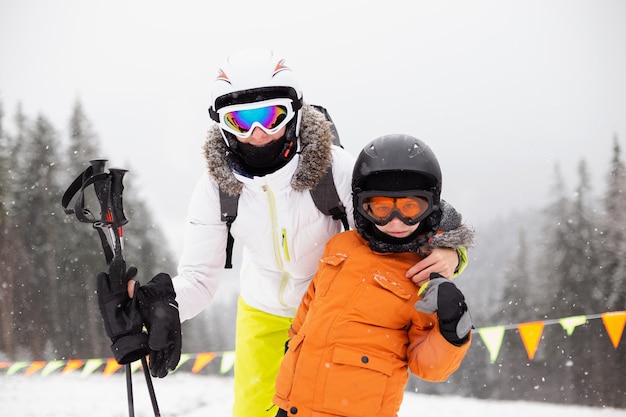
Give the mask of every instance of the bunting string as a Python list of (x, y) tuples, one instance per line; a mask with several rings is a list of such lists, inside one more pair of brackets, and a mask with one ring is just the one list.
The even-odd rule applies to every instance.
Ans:
[[(518, 330), (529, 359), (533, 360), (542, 336), (544, 327), (548, 325), (560, 324), (570, 337), (577, 327), (586, 324), (589, 320), (602, 319), (603, 323), (613, 347), (617, 349), (621, 341), (626, 323), (626, 310), (595, 314), (581, 315), (530, 322), (474, 328), (472, 332), (479, 335), (489, 353), (489, 359), (491, 363), (496, 362), (506, 330)], [(80, 371), (82, 376), (88, 376), (100, 371), (106, 377), (119, 371), (123, 367), (112, 358), (93, 358), (91, 359), (73, 359), (65, 360), (0, 362), (0, 374), (29, 376), (39, 374), (44, 377), (56, 372), (67, 374)], [(235, 351), (222, 351), (191, 354), (186, 353), (182, 354), (175, 372), (185, 368), (196, 374), (206, 370), (207, 366), (212, 363), (216, 365), (214, 372), (224, 375), (230, 372), (234, 365)], [(142, 368), (141, 362), (137, 361), (131, 364), (131, 371), (135, 372)]]
[(532, 361), (534, 357), (542, 336), (545, 325), (560, 324), (566, 332), (568, 336), (572, 335), (576, 327), (586, 324), (590, 320), (601, 318), (614, 348), (617, 349), (621, 340), (626, 322), (626, 311), (616, 311), (596, 314), (580, 315), (554, 319), (505, 325), (499, 325), (474, 329), (473, 332), (478, 333), (489, 352), (490, 362), (494, 363), (498, 356), (504, 336), (505, 330), (518, 330), (529, 359)]
[[(57, 371), (64, 374), (80, 371), (83, 376), (88, 376), (100, 371), (105, 377), (114, 374), (123, 368), (114, 358), (93, 358), (91, 359), (80, 359), (41, 361), (28, 361), (0, 362), (0, 374), (10, 375), (19, 375), (30, 376), (38, 373), (42, 376), (47, 376), (52, 373)], [(228, 373), (233, 368), (234, 362), (234, 351), (224, 351), (222, 352), (208, 352), (193, 354), (182, 354), (178, 365), (174, 372), (178, 371), (182, 368), (187, 368), (191, 363), (190, 370), (193, 373), (200, 373), (211, 363), (217, 358), (221, 359), (218, 367), (216, 371), (223, 375)], [(142, 368), (141, 361), (136, 361), (131, 364), (131, 371), (134, 373)]]

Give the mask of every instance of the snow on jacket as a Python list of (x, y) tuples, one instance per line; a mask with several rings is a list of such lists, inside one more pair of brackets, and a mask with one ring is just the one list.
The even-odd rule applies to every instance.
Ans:
[(415, 253), (389, 254), (373, 252), (362, 237), (355, 230), (339, 234), (330, 240), (319, 263), (319, 268), (306, 293), (292, 325), (292, 336), (278, 376), (274, 401), (281, 408), (298, 417), (318, 416), (393, 417), (399, 410), (408, 376), (407, 365), (413, 374), (428, 381), (443, 381), (458, 368), (469, 347), (469, 342), (457, 347), (447, 342), (439, 332), (436, 314), (425, 314), (414, 308), (419, 288), (409, 279), (405, 278), (405, 271), (421, 258)]
[(323, 214), (316, 208), (309, 191), (318, 181), (330, 163), (338, 193), (346, 209), (351, 228), (353, 224), (351, 193), (351, 177), (355, 159), (345, 150), (332, 144), (331, 126), (324, 116), (306, 104), (302, 111), (302, 122), (298, 152), (286, 166), (269, 175), (251, 178), (234, 173), (226, 163), (226, 145), (216, 124), (209, 130), (204, 149), (209, 170), (200, 179), (193, 193), (189, 207), (182, 254), (178, 267), (178, 275), (173, 281), (182, 320), (189, 319), (202, 311), (214, 296), (225, 263), (227, 235), (227, 228), (220, 215), (218, 183), (230, 194), (240, 194), (237, 219), (232, 223), (231, 232), (236, 242), (244, 247), (240, 272), (241, 296), (248, 305), (271, 314), (287, 317), (293, 317), (314, 273), (327, 241), (342, 230), (341, 222)]

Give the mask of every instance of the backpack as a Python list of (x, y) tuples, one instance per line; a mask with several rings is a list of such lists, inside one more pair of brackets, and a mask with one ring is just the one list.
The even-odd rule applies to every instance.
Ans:
[[(319, 181), (310, 191), (313, 200), (319, 211), (328, 216), (332, 216), (333, 220), (341, 220), (344, 230), (349, 230), (349, 226), (345, 209), (338, 195), (335, 185), (332, 173), (332, 163), (322, 176)], [(226, 251), (226, 258), (225, 269), (232, 269), (232, 254), (234, 243), (234, 239), (230, 231), (232, 224), (236, 218), (237, 214), (239, 195), (232, 196), (224, 192), (220, 187), (219, 191), (221, 211), (221, 219), (226, 223), (228, 230), (228, 237)], [(328, 112), (324, 107), (317, 105), (311, 105), (317, 110), (321, 112), (331, 124), (333, 139), (333, 144), (343, 147), (340, 142), (337, 130)]]

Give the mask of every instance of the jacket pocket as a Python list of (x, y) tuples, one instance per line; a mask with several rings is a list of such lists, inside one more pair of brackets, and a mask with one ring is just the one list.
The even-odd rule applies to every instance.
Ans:
[(330, 254), (332, 255), (327, 255), (321, 258), (318, 263), (318, 270), (315, 290), (316, 296), (325, 296), (332, 283), (342, 268), (344, 262), (347, 258), (347, 256), (343, 254)]
[(406, 305), (417, 292), (417, 288), (414, 284), (397, 280), (391, 279), (380, 273), (375, 273), (369, 282), (370, 284), (364, 286), (358, 298), (354, 299), (354, 309), (358, 320), (367, 323), (378, 328), (398, 329), (405, 328), (410, 320), (406, 314)]
[(276, 395), (283, 400), (287, 401), (291, 393), (293, 385), (296, 367), (300, 353), (300, 348), (304, 338), (301, 334), (296, 334), (289, 342), (287, 350), (281, 364), (276, 382)]
[(333, 351), (332, 362), (328, 369), (328, 376), (324, 390), (323, 410), (346, 416), (356, 416), (360, 417), (377, 416), (381, 409), (387, 386), (387, 382), (393, 371), (392, 361), (388, 358), (348, 346), (336, 345)]

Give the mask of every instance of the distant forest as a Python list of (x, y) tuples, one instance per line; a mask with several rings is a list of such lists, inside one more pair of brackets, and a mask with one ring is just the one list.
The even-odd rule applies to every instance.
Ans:
[[(110, 357), (111, 353), (98, 308), (96, 293), (96, 275), (107, 267), (98, 233), (90, 224), (79, 222), (76, 217), (66, 215), (61, 205), (61, 197), (74, 178), (88, 166), (90, 160), (102, 158), (98, 138), (78, 101), (74, 106), (67, 130), (70, 137), (62, 138), (44, 114), (31, 119), (18, 107), (12, 120), (14, 128), (10, 132), (5, 127), (5, 113), (0, 106), (0, 360), (43, 360), (100, 357)], [(124, 179), (124, 208), (129, 222), (125, 228), (125, 256), (129, 264), (136, 266), (144, 283), (159, 271), (175, 272), (175, 265), (162, 233), (152, 221), (150, 210), (133, 192), (132, 167)], [(87, 207), (99, 217), (100, 209), (91, 187), (92, 201), (87, 200)]]
[[(18, 107), (11, 118), (12, 129), (5, 129), (7, 117), (0, 102), (0, 361), (72, 359), (112, 356), (96, 303), (95, 277), (106, 265), (96, 230), (63, 212), (60, 202), (62, 194), (73, 179), (88, 166), (89, 160), (103, 157), (99, 149), (99, 139), (79, 102), (75, 103), (65, 139), (43, 114), (31, 119)], [(543, 208), (507, 214), (477, 229), (477, 247), (469, 251), (470, 264), (457, 282), (466, 295), (476, 327), (511, 324), (626, 310), (626, 174), (618, 137), (614, 137), (611, 157), (607, 162), (605, 191), (599, 196), (592, 190), (585, 160), (581, 161), (572, 191), (555, 163), (554, 177), (546, 180), (552, 197)], [(530, 361), (516, 331), (507, 329), (498, 358), (493, 364), (478, 334), (474, 333), (472, 347), (460, 370), (443, 383), (433, 384), (411, 377), (407, 389), (428, 393), (499, 399), (516, 399), (626, 408), (626, 342), (613, 347), (600, 320), (589, 320), (569, 335), (559, 326), (546, 326), (535, 357)], [(159, 271), (174, 272), (176, 263), (146, 204), (133, 192), (132, 167), (124, 167), (131, 171), (125, 178), (124, 205), (130, 222), (125, 228), (126, 239), (125, 256), (130, 264), (137, 266), (144, 282)], [(184, 352), (195, 352), (233, 349), (236, 288), (208, 308), (206, 312), (184, 324)]]
[(457, 282), (466, 295), (476, 327), (502, 325), (512, 328), (505, 332), (499, 356), (492, 365), (482, 340), (475, 331), (471, 349), (460, 369), (443, 384), (429, 384), (412, 377), (408, 389), (422, 392), (513, 400), (526, 400), (626, 408), (626, 338), (623, 334), (617, 349), (613, 346), (601, 319), (587, 320), (569, 335), (561, 325), (545, 326), (534, 358), (530, 361), (515, 324), (539, 321), (554, 321), (562, 318), (596, 315), (600, 313), (626, 310), (626, 174), (618, 138), (614, 136), (611, 157), (607, 160), (603, 195), (597, 195), (592, 188), (586, 162), (582, 159), (578, 165), (577, 176), (566, 175), (576, 180), (575, 184), (566, 183), (559, 164), (555, 162), (554, 177), (545, 179), (551, 199), (540, 209), (521, 208), (518, 212), (508, 213), (477, 229), (476, 247), (469, 251), (470, 263)]

